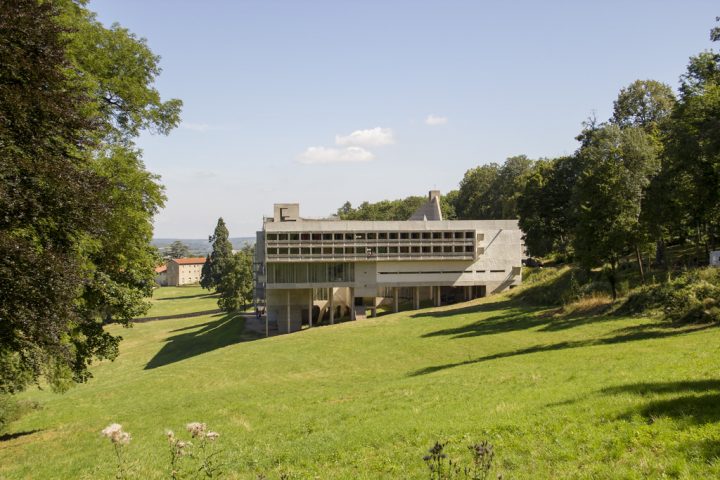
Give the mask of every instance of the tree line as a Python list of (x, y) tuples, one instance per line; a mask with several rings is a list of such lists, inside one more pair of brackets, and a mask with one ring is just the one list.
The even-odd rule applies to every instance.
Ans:
[[(492, 163), (469, 169), (456, 189), (444, 196), (443, 211), (448, 219), (498, 219), (517, 218), (524, 233), (527, 252), (534, 256), (560, 255), (589, 269), (601, 267), (605, 269), (614, 298), (617, 294), (617, 269), (622, 258), (633, 256), (642, 278), (650, 256), (656, 265), (666, 268), (672, 267), (666, 246), (691, 242), (703, 250), (706, 259), (720, 236), (720, 55), (710, 49), (692, 57), (681, 77), (677, 95), (670, 86), (654, 80), (638, 80), (622, 89), (614, 102), (612, 116), (603, 122), (593, 117), (584, 122), (578, 135), (579, 147), (572, 155), (534, 160), (522, 155), (508, 158), (502, 165)], [(356, 208), (347, 203), (336, 212), (341, 219), (405, 220), (423, 200), (421, 196), (401, 200), (365, 203)], [(720, 26), (711, 30), (710, 41), (720, 41)]]

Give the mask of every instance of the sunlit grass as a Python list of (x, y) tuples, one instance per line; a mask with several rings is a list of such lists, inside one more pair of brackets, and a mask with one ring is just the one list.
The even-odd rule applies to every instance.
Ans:
[(707, 325), (676, 327), (645, 318), (585, 315), (583, 310), (564, 316), (553, 310), (525, 306), (504, 296), (457, 306), (402, 312), (368, 320), (306, 330), (295, 334), (256, 340), (243, 332), (243, 318), (219, 315), (138, 324), (131, 329), (111, 328), (125, 337), (118, 360), (94, 366), (95, 378), (63, 395), (34, 391), (24, 395), (45, 405), (12, 426), (13, 439), (0, 442), (0, 478), (113, 478), (113, 454), (99, 430), (116, 421), (134, 436), (127, 450), (136, 478), (166, 478), (167, 452), (165, 428), (180, 429), (189, 421), (204, 421), (221, 434), (227, 477), (254, 479), (261, 473), (276, 479), (283, 472), (294, 478), (426, 478), (422, 457), (435, 440), (448, 440), (451, 456), (465, 455), (466, 445), (486, 438), (495, 445), (497, 470), (507, 478), (712, 478), (720, 475), (720, 331)]

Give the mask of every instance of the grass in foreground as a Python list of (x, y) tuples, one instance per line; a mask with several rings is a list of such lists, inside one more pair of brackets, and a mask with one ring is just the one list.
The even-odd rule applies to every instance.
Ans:
[(118, 360), (95, 366), (95, 378), (63, 395), (35, 391), (23, 396), (44, 403), (44, 409), (30, 414), (12, 426), (12, 439), (0, 441), (0, 478), (113, 478), (113, 450), (98, 432), (111, 422), (118, 422), (134, 436), (128, 450), (133, 475), (138, 478), (166, 478), (168, 452), (164, 429), (180, 429), (189, 421), (203, 421), (220, 433), (227, 478), (255, 479), (260, 472), (274, 479), (285, 473), (291, 478), (427, 478), (422, 457), (435, 440), (447, 440), (450, 456), (465, 455), (466, 445), (486, 439), (495, 445), (497, 470), (507, 478), (711, 478), (720, 476), (720, 355), (720, 330), (706, 326), (675, 327), (645, 318), (571, 315), (555, 318), (550, 310), (528, 307), (502, 296), (471, 304), (396, 314), (254, 341), (243, 332), (243, 319), (220, 315), (139, 324), (130, 330), (112, 329), (125, 337)]

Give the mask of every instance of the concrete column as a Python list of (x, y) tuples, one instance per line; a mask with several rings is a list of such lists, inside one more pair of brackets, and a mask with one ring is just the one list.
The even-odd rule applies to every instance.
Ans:
[(308, 314), (309, 327), (313, 327), (313, 318), (312, 320), (313, 312), (313, 290), (311, 287), (309, 290), (309, 316)]
[(371, 318), (375, 318), (377, 315), (377, 297), (374, 297), (373, 302), (373, 306), (371, 310)]
[(287, 333), (290, 333), (291, 326), (291, 322), (290, 315), (291, 317), (290, 297), (290, 289), (286, 290), (286, 313), (287, 329)]
[(399, 291), (398, 287), (394, 287), (393, 290), (393, 312), (396, 313), (399, 311)]
[(433, 287), (434, 299), (434, 303), (436, 307), (442, 306), (441, 305), (441, 287), (439, 286), (435, 286), (437, 287)]
[(414, 287), (413, 292), (413, 309), (417, 310), (418, 309), (420, 308), (420, 287)]
[(349, 288), (349, 292), (350, 312), (350, 316), (352, 321), (356, 320), (355, 310), (354, 297), (354, 288), (350, 287)]
[(333, 325), (334, 323), (334, 314), (335, 310), (334, 303), (334, 288), (330, 287), (332, 288), (329, 288), (329, 296), (330, 324)]

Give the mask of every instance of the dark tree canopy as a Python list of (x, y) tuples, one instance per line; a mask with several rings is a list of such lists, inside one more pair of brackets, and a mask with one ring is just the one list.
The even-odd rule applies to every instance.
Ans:
[(232, 244), (229, 239), (229, 232), (222, 217), (219, 218), (213, 234), (209, 237), (209, 241), (212, 245), (212, 251), (209, 257), (210, 261), (205, 273), (201, 271), (201, 287), (208, 289), (217, 288), (221, 281), (226, 267), (226, 263), (232, 259), (233, 255), (233, 249)]
[[(7, 0), (0, 9), (0, 231), (0, 392), (17, 392), (43, 377), (57, 390), (90, 377), (88, 366), (93, 358), (115, 358), (119, 339), (102, 330), (103, 321), (127, 322), (148, 308), (143, 298), (150, 293), (158, 257), (149, 243), (152, 235), (152, 218), (165, 200), (156, 177), (146, 171), (132, 140), (140, 129), (162, 124), (167, 130), (176, 124), (180, 101), (172, 101), (174, 113), (163, 107), (158, 97), (133, 98), (128, 92), (148, 92), (157, 71), (157, 59), (144, 44), (125, 32), (122, 38), (103, 28), (83, 6), (67, 0), (51, 2)], [(100, 108), (107, 100), (96, 85), (103, 78), (124, 86), (115, 88), (117, 108)], [(142, 103), (147, 108), (134, 117), (140, 121), (137, 130), (121, 124), (122, 111)], [(116, 70), (104, 70), (99, 66), (111, 52)], [(141, 58), (151, 69), (143, 73), (129, 68)], [(118, 71), (127, 72), (118, 80)]]
[(185, 258), (190, 256), (190, 251), (188, 246), (181, 241), (177, 240), (171, 243), (169, 247), (169, 251), (168, 251), (170, 258), (176, 259), (179, 258)]

